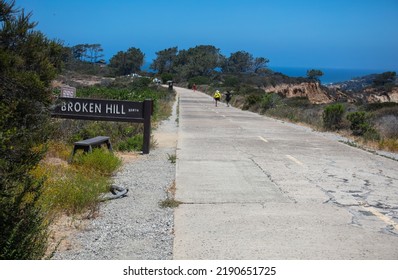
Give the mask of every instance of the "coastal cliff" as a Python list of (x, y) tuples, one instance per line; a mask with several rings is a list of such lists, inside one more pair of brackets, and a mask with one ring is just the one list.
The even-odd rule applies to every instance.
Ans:
[(317, 104), (321, 104), (328, 103), (335, 101), (335, 98), (331, 96), (327, 89), (316, 82), (303, 82), (298, 84), (294, 84), (284, 83), (273, 86), (269, 86), (262, 88), (266, 92), (274, 92), (287, 98), (298, 97), (307, 97), (311, 103)]
[[(357, 102), (368, 103), (375, 103), (394, 102), (398, 103), (398, 80), (395, 76), (395, 72), (388, 72), (380, 74), (374, 74), (356, 78), (348, 81), (332, 84), (327, 86), (329, 91), (334, 92), (336, 96), (345, 98), (348, 102), (353, 103)], [(381, 78), (387, 74), (394, 74), (387, 79), (381, 80), (380, 76)]]
[(312, 104), (324, 104), (339, 101), (343, 101), (351, 103), (375, 103), (394, 102), (398, 103), (398, 86), (393, 87), (388, 90), (384, 88), (368, 86), (355, 91), (347, 89), (338, 84), (335, 85), (323, 86), (318, 83), (312, 82), (302, 82), (297, 84), (283, 83), (272, 86), (263, 87), (262, 89), (266, 92), (274, 92), (286, 98), (299, 97), (306, 97)]

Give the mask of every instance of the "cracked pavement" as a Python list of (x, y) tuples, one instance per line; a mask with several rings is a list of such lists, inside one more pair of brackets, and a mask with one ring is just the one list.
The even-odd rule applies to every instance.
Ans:
[(314, 132), (307, 128), (285, 123), (249, 112), (226, 106), (222, 103), (215, 107), (212, 98), (202, 93), (176, 87), (179, 97), (179, 132), (177, 148), (176, 199), (183, 202), (175, 211), (175, 233), (173, 254), (175, 259), (398, 259), (398, 161), (367, 152), (338, 142), (338, 138), (326, 137), (323, 133)]

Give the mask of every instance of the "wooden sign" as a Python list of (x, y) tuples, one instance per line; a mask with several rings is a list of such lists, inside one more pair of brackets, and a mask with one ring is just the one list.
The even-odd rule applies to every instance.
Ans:
[(56, 102), (53, 110), (51, 114), (52, 117), (72, 119), (94, 120), (103, 121), (116, 121), (127, 122), (144, 123), (144, 136), (143, 153), (145, 154), (149, 153), (151, 121), (151, 117), (153, 105), (153, 100), (146, 100), (142, 102), (95, 99), (73, 98), (59, 98)]

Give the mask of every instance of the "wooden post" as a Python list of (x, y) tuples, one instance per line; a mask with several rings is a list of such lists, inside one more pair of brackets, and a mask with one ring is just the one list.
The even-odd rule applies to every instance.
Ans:
[(145, 100), (144, 103), (143, 109), (144, 121), (143, 150), (143, 154), (149, 154), (150, 148), (151, 125), (151, 118), (153, 105), (153, 101), (151, 100)]

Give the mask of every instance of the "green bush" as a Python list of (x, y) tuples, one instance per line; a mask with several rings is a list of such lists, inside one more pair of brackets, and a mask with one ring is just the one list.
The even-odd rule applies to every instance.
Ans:
[(123, 141), (118, 144), (117, 149), (120, 151), (141, 151), (143, 148), (143, 136), (142, 134), (138, 134), (133, 137), (131, 137)]
[(224, 84), (225, 87), (235, 87), (239, 85), (241, 81), (240, 80), (238, 77), (234, 76), (226, 76), (223, 84)]
[(41, 259), (45, 254), (47, 248), (49, 233), (49, 222), (42, 208), (37, 206), (37, 202), (41, 196), (44, 183), (35, 181), (32, 177), (26, 176), (25, 182), (18, 186), (25, 191), (12, 198), (16, 200), (12, 202), (1, 197), (0, 222), (1, 220), (0, 232), (1, 236), (0, 243), (0, 260), (20, 260)]
[(63, 47), (58, 43), (49, 39), (42, 33), (35, 29), (36, 23), (30, 21), (31, 14), (15, 6), (15, 1), (6, 1), (0, 0), (0, 166), (0, 259), (14, 260), (19, 259), (41, 259), (45, 254), (48, 238), (48, 222), (46, 215), (37, 204), (42, 192), (44, 178), (33, 178), (30, 174), (46, 153), (44, 147), (50, 133), (48, 111), (52, 98), (52, 91), (48, 88), (61, 67), (62, 62)]
[(77, 154), (74, 159), (73, 164), (81, 167), (85, 169), (90, 172), (94, 172), (102, 176), (109, 176), (113, 174), (121, 165), (121, 160), (117, 156), (105, 149), (95, 148), (92, 152), (88, 153)]
[(53, 187), (53, 198), (52, 202), (53, 204), (52, 208), (64, 212), (69, 215), (84, 214), (87, 210), (89, 215), (93, 214), (97, 209), (100, 199), (100, 195), (109, 191), (109, 181), (106, 177), (100, 176), (89, 176), (89, 174), (85, 174), (74, 172), (70, 172), (64, 180), (58, 180)]
[(159, 118), (163, 117), (161, 109), (161, 103), (166, 103), (174, 99), (174, 95), (167, 90), (162, 87), (149, 87), (145, 85), (151, 80), (144, 78), (140, 78), (137, 82), (129, 83), (128, 86), (122, 87), (111, 87), (97, 86), (93, 87), (81, 88), (77, 90), (77, 96), (80, 97), (94, 98), (107, 99), (117, 100), (138, 101), (143, 101), (147, 99), (153, 100), (153, 111), (152, 118), (155, 122)]
[(368, 121), (369, 118), (365, 111), (360, 111), (356, 112), (349, 113), (346, 118), (351, 122), (350, 129), (352, 130), (353, 134), (359, 136), (363, 136), (371, 127), (371, 126)]
[(370, 103), (365, 105), (364, 107), (366, 111), (375, 111), (386, 108), (398, 108), (398, 103), (392, 102), (385, 102), (381, 103)]
[(100, 201), (100, 195), (109, 191), (110, 181), (108, 177), (99, 175), (98, 173), (86, 168), (82, 165), (64, 165), (56, 166), (43, 163), (38, 166), (34, 172), (36, 176), (45, 173), (47, 177), (44, 186), (42, 195), (39, 202), (42, 207), (49, 213), (56, 216), (63, 213), (69, 215), (87, 214), (88, 217), (96, 212)]
[(44, 164), (35, 171), (36, 175), (45, 172), (49, 178), (46, 180), (42, 200), (41, 198), (40, 204), (49, 211), (55, 213), (65, 213), (69, 215), (82, 214), (93, 215), (97, 210), (100, 200), (100, 195), (109, 191), (110, 181), (110, 176), (121, 166), (122, 160), (107, 150), (98, 148), (89, 153), (80, 153), (75, 156), (73, 164), (69, 166), (62, 166), (56, 167)]
[(282, 99), (278, 94), (274, 93), (267, 93), (262, 96), (260, 103), (260, 107), (265, 111), (269, 109), (273, 108), (280, 104), (282, 104)]
[(326, 129), (338, 129), (342, 126), (342, 121), (345, 109), (343, 104), (337, 103), (336, 104), (332, 104), (325, 107), (324, 110), (322, 118), (323, 118), (323, 124)]
[(284, 101), (284, 103), (290, 107), (297, 107), (304, 108), (311, 107), (314, 105), (309, 101), (308, 97), (292, 97), (290, 98), (286, 98)]
[(257, 105), (259, 105), (261, 100), (261, 96), (256, 94), (251, 94), (247, 96), (246, 96), (243, 107), (242, 108), (243, 110), (247, 110), (251, 108), (250, 107)]
[(377, 141), (381, 140), (380, 133), (379, 135), (378, 131), (371, 126), (370, 126), (363, 135), (364, 139), (367, 140), (373, 141)]

